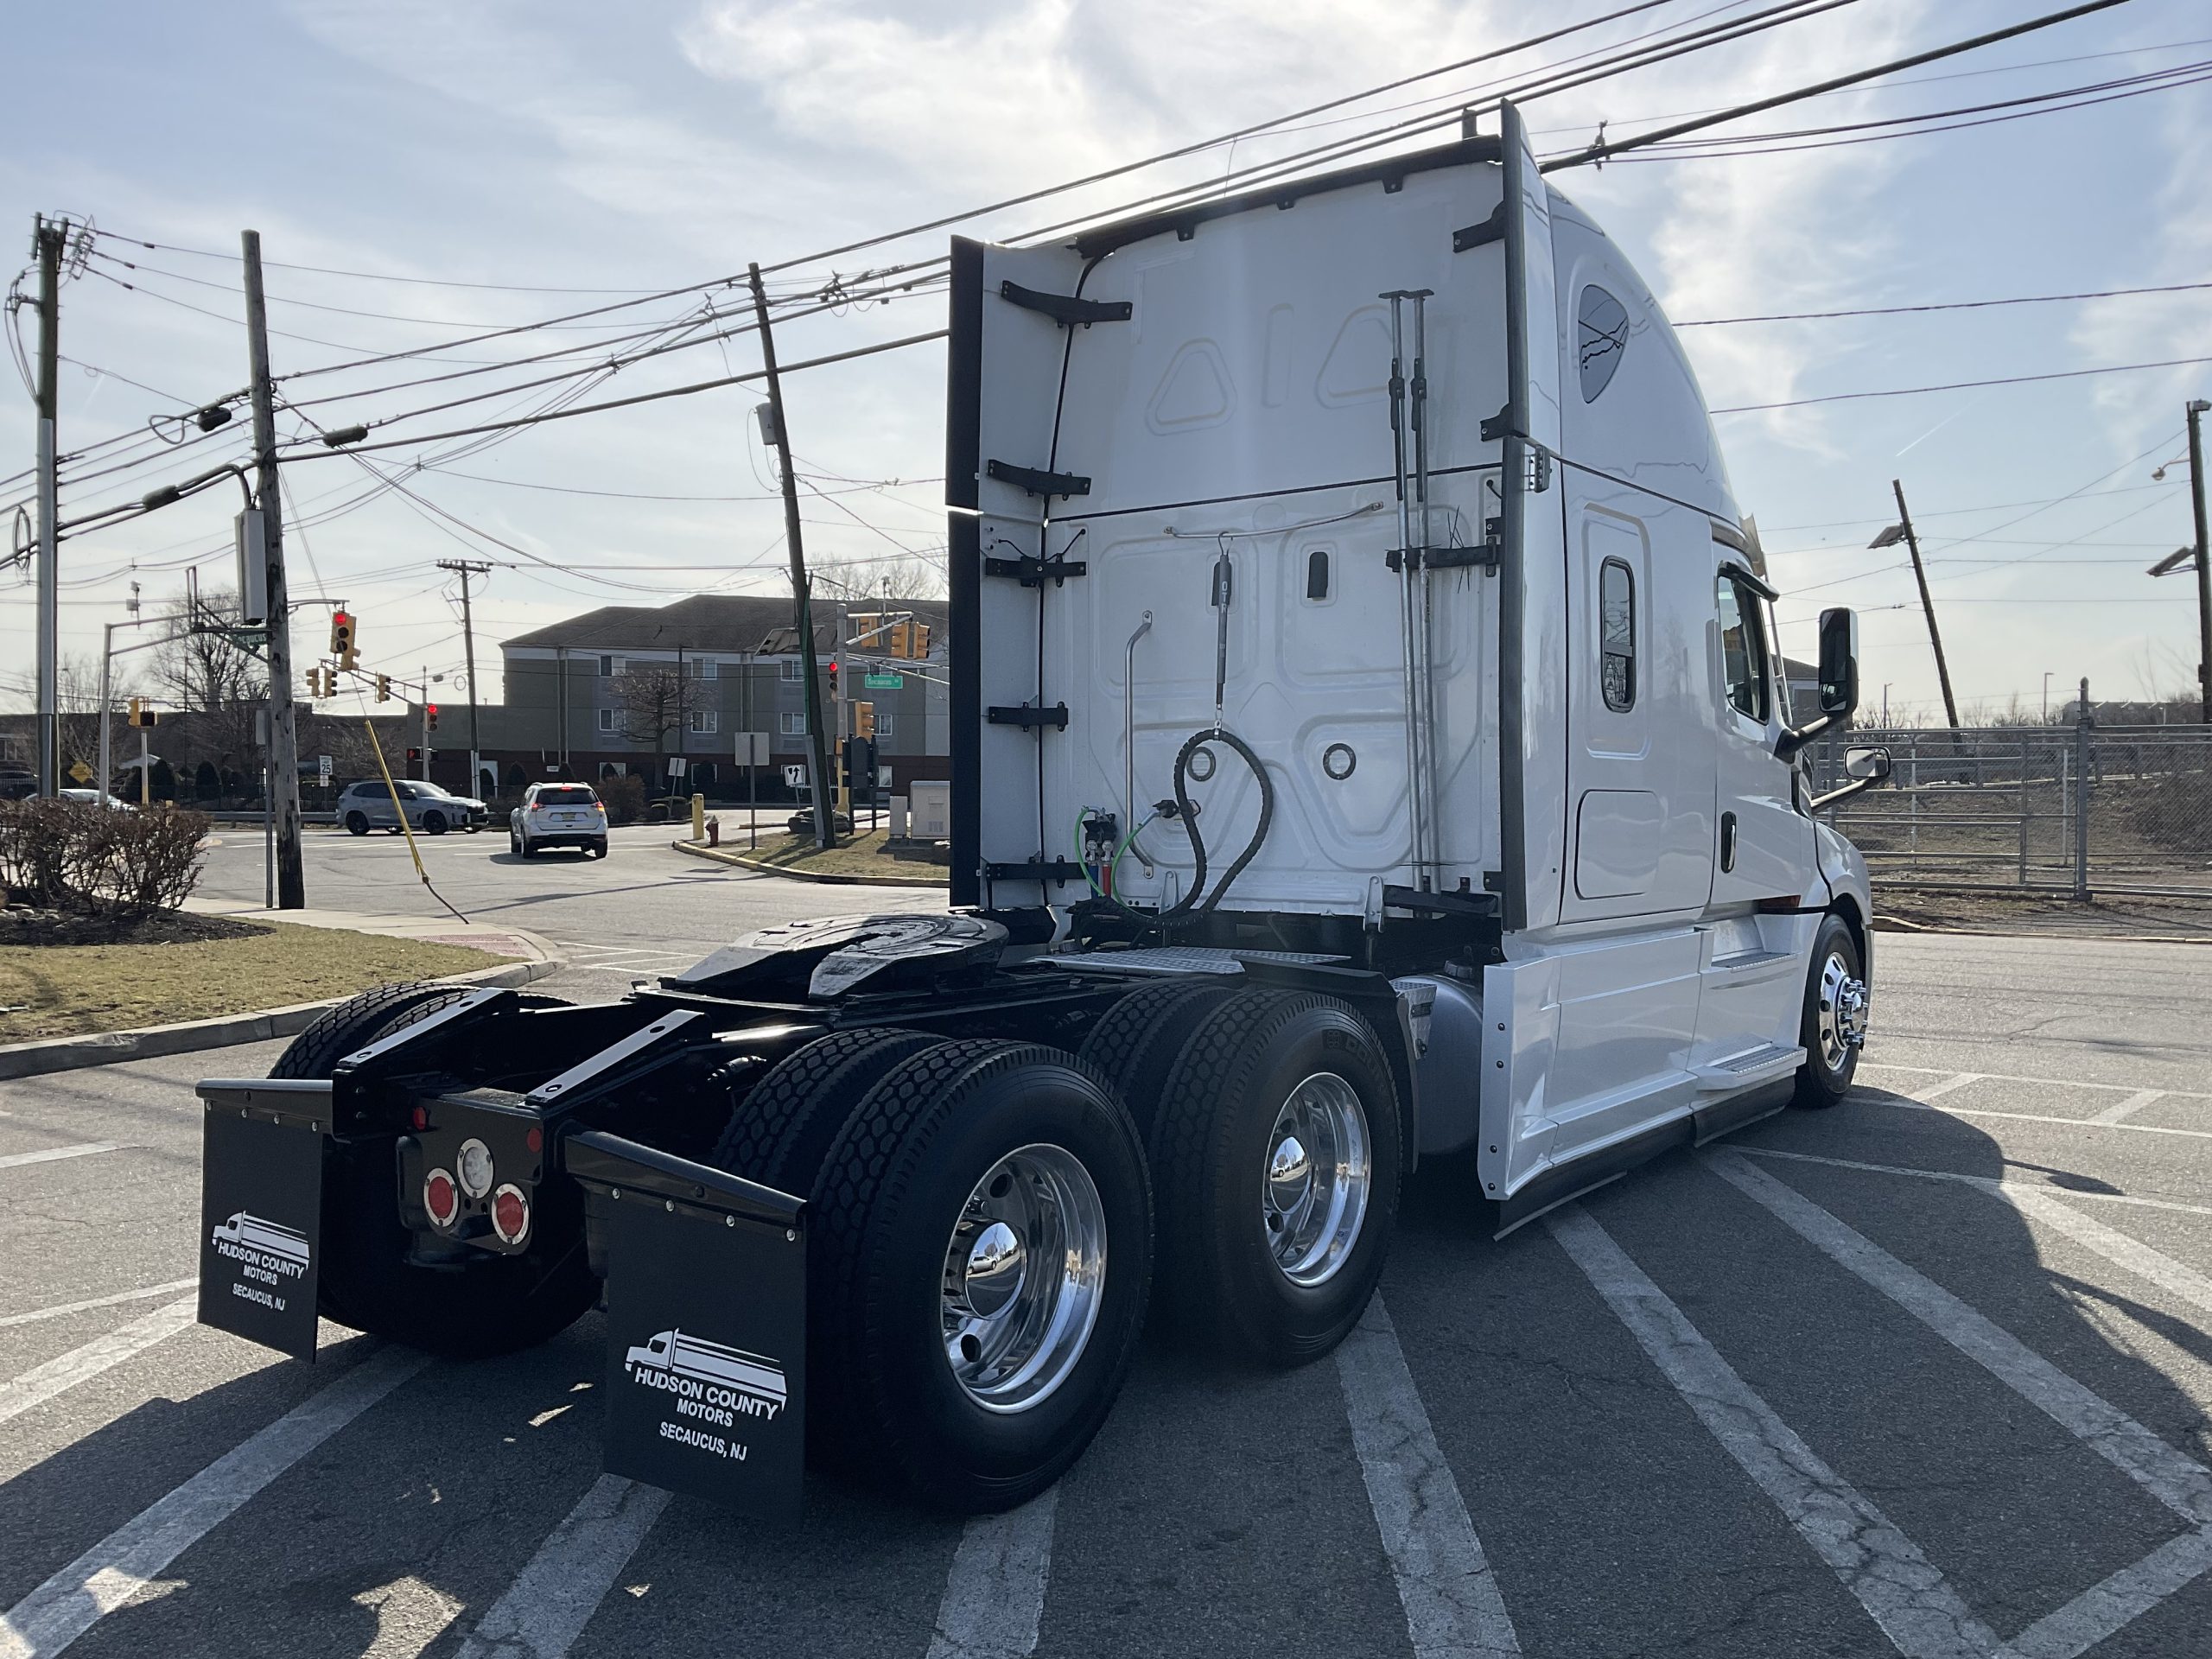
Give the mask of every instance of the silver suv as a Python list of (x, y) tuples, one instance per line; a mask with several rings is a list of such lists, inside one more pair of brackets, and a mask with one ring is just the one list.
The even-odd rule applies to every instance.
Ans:
[(482, 800), (453, 796), (434, 785), (422, 781), (396, 780), (389, 786), (381, 780), (362, 780), (346, 787), (336, 804), (336, 821), (354, 836), (366, 835), (372, 828), (398, 833), (400, 826), (392, 797), (397, 792), (410, 827), (433, 836), (454, 828), (474, 833), (488, 823), (488, 810)]
[(563, 846), (581, 848), (592, 856), (605, 858), (608, 850), (608, 820), (606, 808), (588, 785), (569, 782), (532, 784), (510, 818), (511, 852), (527, 859), (546, 848)]

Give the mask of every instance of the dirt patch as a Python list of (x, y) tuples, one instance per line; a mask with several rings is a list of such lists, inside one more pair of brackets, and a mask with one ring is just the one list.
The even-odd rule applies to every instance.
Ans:
[(944, 885), (950, 880), (947, 868), (930, 858), (901, 858), (887, 852), (887, 832), (878, 830), (849, 837), (839, 846), (823, 852), (810, 836), (764, 836), (756, 850), (739, 842), (726, 843), (716, 850), (735, 861), (753, 868), (796, 874), (824, 875), (880, 882), (887, 885)]
[(2110, 899), (2079, 903), (2067, 899), (2032, 894), (1934, 893), (1877, 884), (1874, 895), (1877, 931), (1894, 923), (1899, 931), (1952, 931), (2118, 938), (2212, 939), (2212, 904), (2186, 899)]
[(201, 943), (247, 937), (264, 930), (256, 924), (178, 911), (158, 911), (135, 919), (120, 919), (78, 912), (10, 906), (0, 911), (0, 947), (73, 947), (88, 945), (147, 945)]

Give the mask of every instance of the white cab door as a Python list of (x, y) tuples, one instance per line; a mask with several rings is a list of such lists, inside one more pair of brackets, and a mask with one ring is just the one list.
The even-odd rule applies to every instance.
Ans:
[(1798, 810), (1793, 794), (1793, 767), (1776, 756), (1774, 747), (1787, 717), (1764, 595), (1742, 574), (1731, 574), (1724, 559), (1714, 575), (1711, 665), (1719, 713), (1712, 907), (1716, 915), (1738, 912), (1762, 899), (1796, 900), (1802, 897), (1814, 866), (1812, 821)]

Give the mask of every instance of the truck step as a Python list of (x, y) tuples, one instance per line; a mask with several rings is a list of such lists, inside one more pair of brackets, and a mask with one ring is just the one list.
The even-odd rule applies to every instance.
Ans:
[(1806, 1053), (1802, 1046), (1768, 1044), (1737, 1055), (1691, 1068), (1702, 1090), (1732, 1090), (1789, 1076), (1802, 1064)]

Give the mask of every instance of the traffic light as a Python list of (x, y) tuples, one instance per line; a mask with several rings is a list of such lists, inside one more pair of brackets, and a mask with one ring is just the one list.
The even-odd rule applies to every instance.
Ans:
[(319, 666), (310, 666), (306, 671), (306, 696), (312, 701), (321, 696), (321, 671)]
[(350, 613), (340, 608), (333, 612), (330, 633), (330, 655), (336, 658), (340, 667), (351, 670), (355, 662), (355, 620)]
[(375, 702), (383, 702), (390, 700), (390, 690), (391, 682), (389, 674), (380, 672), (375, 676)]
[(439, 713), (438, 705), (434, 702), (426, 703), (424, 713), (427, 731), (434, 732), (438, 729), (438, 720)]
[(836, 696), (837, 685), (838, 663), (833, 658), (826, 664), (826, 695), (832, 698)]
[(899, 620), (890, 626), (887, 636), (887, 653), (893, 658), (905, 658), (910, 655), (911, 623)]
[(419, 764), (422, 757), (422, 751), (419, 747), (409, 747), (406, 751), (406, 761), (410, 766)]
[(855, 702), (853, 705), (853, 734), (857, 738), (872, 740), (875, 734), (875, 711), (872, 702)]
[(129, 716), (128, 723), (130, 727), (137, 728), (150, 726), (155, 723), (154, 711), (148, 707), (146, 699), (139, 696), (133, 696), (128, 699)]
[(842, 756), (846, 788), (855, 798), (873, 803), (877, 765), (876, 746), (871, 738), (857, 735), (844, 742)]
[(916, 660), (926, 660), (929, 655), (931, 628), (930, 625), (917, 621), (911, 625), (908, 637), (910, 648), (906, 655)]

